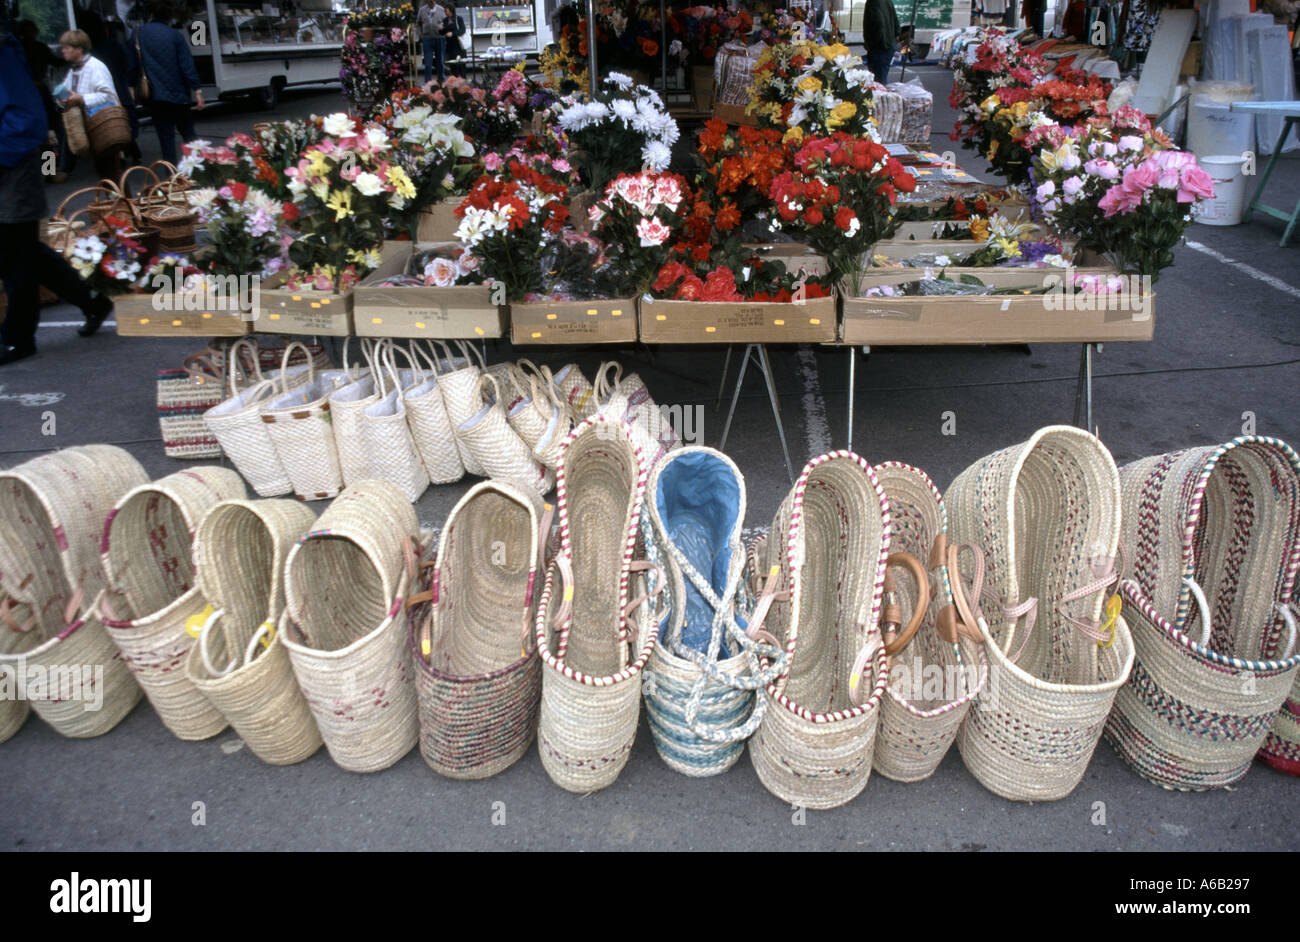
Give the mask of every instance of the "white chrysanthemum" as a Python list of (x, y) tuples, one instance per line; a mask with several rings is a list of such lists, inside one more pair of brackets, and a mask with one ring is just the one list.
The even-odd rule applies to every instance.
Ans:
[(853, 68), (844, 71), (843, 75), (846, 82), (851, 86), (865, 86), (869, 84), (873, 81), (873, 77), (867, 69)]
[(193, 208), (203, 210), (209, 208), (217, 195), (216, 189), (209, 187), (204, 187), (188, 190), (185, 195), (189, 205)]
[(635, 84), (631, 77), (621, 72), (610, 72), (605, 79), (605, 83), (616, 87), (622, 90), (630, 90)]
[(352, 118), (345, 113), (335, 113), (326, 117), (323, 122), (323, 131), (330, 136), (342, 136), (354, 134), (354, 127)]
[(615, 116), (626, 123), (630, 123), (636, 117), (637, 111), (635, 104), (632, 101), (624, 99), (619, 99), (612, 102), (612, 109)]
[(662, 172), (667, 170), (671, 161), (671, 151), (669, 147), (659, 141), (651, 140), (643, 150), (643, 164), (646, 169)]

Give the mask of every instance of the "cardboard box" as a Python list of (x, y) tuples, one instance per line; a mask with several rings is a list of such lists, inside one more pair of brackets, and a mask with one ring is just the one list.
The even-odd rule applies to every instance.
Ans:
[[(891, 259), (905, 260), (924, 254), (941, 253), (953, 256), (966, 256), (978, 250), (985, 244), (974, 240), (953, 240), (897, 238), (876, 243), (872, 250), (872, 255), (883, 255)], [(1060, 238), (1039, 225), (1038, 234), (1041, 239), (1053, 237)], [(1076, 241), (1071, 238), (1061, 238), (1061, 242), (1067, 250), (1073, 247)]]
[(358, 336), (445, 339), (503, 337), (505, 330), (504, 308), (491, 303), (491, 288), (485, 285), (470, 285), (446, 287), (380, 287), (378, 282), (406, 272), (411, 256), (418, 250), (437, 247), (437, 244), (385, 243), (385, 261), (353, 290), (355, 331)]
[(640, 338), (643, 343), (814, 343), (833, 342), (836, 338), (836, 301), (834, 297), (810, 299), (802, 303), (708, 302), (670, 300), (654, 300), (643, 297), (639, 303)]
[[(1142, 292), (1139, 285), (1133, 285), (1138, 291), (1131, 297), (1112, 296), (1109, 300), (1054, 294), (938, 297), (854, 297), (842, 292), (842, 343), (850, 345), (936, 345), (1002, 343), (1139, 341), (1153, 339), (1155, 295)], [(948, 269), (948, 275), (956, 280), (964, 273), (973, 274), (990, 286), (1009, 287), (1032, 284), (1063, 285), (1067, 270), (1041, 268), (1037, 269)], [(864, 288), (869, 284), (897, 284), (916, 279), (918, 269), (874, 271), (864, 277)], [(1106, 270), (1073, 269), (1078, 272)]]
[(712, 108), (712, 114), (714, 119), (720, 120), (730, 125), (740, 125), (758, 127), (758, 121), (754, 116), (746, 113), (746, 106), (730, 104), (714, 101)]
[(114, 316), (119, 336), (148, 337), (191, 336), (212, 337), (244, 336), (252, 331), (251, 314), (223, 311), (172, 311), (155, 309), (153, 293), (141, 293), (114, 296)]
[(454, 214), (461, 201), (460, 197), (447, 199), (426, 208), (419, 214), (416, 236), (416, 241), (422, 243), (437, 243), (450, 242), (456, 239), (456, 232), (462, 220)]
[(541, 344), (606, 344), (635, 342), (637, 338), (637, 302), (634, 298), (565, 302), (540, 302), (512, 303), (509, 307), (512, 343), (518, 345)]
[(790, 242), (786, 243), (768, 243), (746, 244), (745, 248), (753, 250), (761, 259), (784, 262), (788, 271), (795, 272), (802, 270), (813, 276), (825, 274), (828, 269), (828, 264), (825, 258), (817, 253), (811, 246), (804, 243)]
[(692, 67), (692, 79), (695, 97), (695, 109), (700, 112), (711, 112), (715, 98), (714, 77), (714, 69), (712, 65), (701, 66), (697, 65)]
[(288, 277), (282, 272), (263, 283), (261, 289), (261, 302), (254, 328), (259, 332), (316, 336), (348, 336), (352, 334), (353, 291), (338, 294), (309, 290), (291, 290), (283, 286)]

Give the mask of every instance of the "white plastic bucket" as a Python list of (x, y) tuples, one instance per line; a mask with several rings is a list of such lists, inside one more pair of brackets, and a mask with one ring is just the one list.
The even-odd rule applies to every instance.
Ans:
[(1243, 157), (1239, 154), (1203, 156), (1199, 161), (1202, 167), (1212, 177), (1215, 194), (1214, 198), (1202, 201), (1196, 212), (1196, 221), (1206, 225), (1228, 226), (1241, 224), (1244, 209), (1246, 182), (1243, 172)]
[(1253, 149), (1254, 135), (1254, 114), (1230, 111), (1230, 102), (1216, 101), (1204, 95), (1195, 95), (1192, 101), (1189, 117), (1187, 141), (1189, 150), (1202, 160), (1214, 155), (1240, 154)]

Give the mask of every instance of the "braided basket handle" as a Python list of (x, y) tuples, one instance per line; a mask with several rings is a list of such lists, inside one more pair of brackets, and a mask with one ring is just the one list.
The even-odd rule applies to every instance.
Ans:
[(61, 202), (52, 215), (52, 220), (66, 220), (64, 212), (70, 203), (79, 196), (88, 193), (105, 193), (110, 196), (114, 195), (112, 191), (107, 190), (97, 185), (78, 189), (71, 193)]
[(883, 609), (883, 635), (886, 654), (891, 657), (905, 648), (918, 631), (927, 614), (930, 598), (930, 588), (928, 572), (919, 559), (907, 552), (894, 552), (887, 557), (884, 589), (887, 598), (892, 598), (895, 591), (892, 567), (902, 567), (910, 572), (917, 583), (918, 595), (911, 618), (901, 632), (896, 633), (890, 628), (901, 623), (901, 607), (895, 602), (887, 602)]
[(135, 196), (141, 196), (151, 186), (155, 186), (160, 182), (158, 177), (150, 168), (143, 165), (136, 165), (126, 169), (119, 179), (118, 190), (128, 198), (133, 198), (129, 186), (129, 180), (133, 174), (143, 173), (152, 178), (152, 184), (145, 184)]
[(307, 361), (308, 373), (307, 385), (310, 386), (315, 381), (315, 363), (311, 353), (307, 346), (300, 341), (294, 341), (286, 345), (281, 364), (281, 373), (280, 377), (282, 394), (289, 393), (288, 381), (288, 369), (289, 361), (294, 350), (300, 350)]

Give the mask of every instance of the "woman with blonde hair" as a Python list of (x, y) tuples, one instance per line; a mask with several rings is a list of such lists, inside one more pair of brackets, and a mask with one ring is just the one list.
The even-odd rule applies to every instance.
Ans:
[[(87, 118), (103, 107), (120, 105), (111, 73), (105, 64), (90, 54), (92, 43), (88, 35), (82, 30), (68, 30), (60, 36), (60, 53), (70, 67), (67, 76), (55, 92), (64, 109), (79, 105)], [(115, 180), (119, 179), (123, 170), (124, 146), (116, 145), (94, 155), (95, 168), (100, 177)]]

